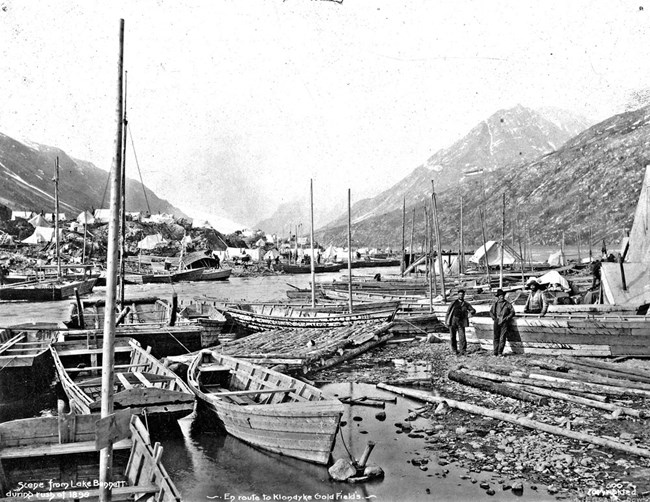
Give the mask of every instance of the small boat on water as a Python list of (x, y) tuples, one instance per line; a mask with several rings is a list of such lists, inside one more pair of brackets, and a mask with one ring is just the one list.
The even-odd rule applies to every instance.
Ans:
[(76, 290), (79, 295), (91, 294), (98, 278), (91, 278), (89, 279), (55, 279), (31, 281), (0, 286), (0, 300), (10, 301), (16, 301), (20, 300), (37, 302), (54, 301), (61, 301), (74, 295)]
[[(650, 316), (624, 315), (550, 314), (544, 316), (525, 314), (516, 316), (512, 322), (512, 332), (506, 343), (506, 352), (529, 354), (581, 356), (650, 356)], [(492, 350), (493, 338), (493, 322), (490, 317), (470, 317), (470, 323), (475, 331), (476, 340), (487, 350)]]
[(27, 324), (29, 325), (18, 325), (0, 330), (0, 402), (7, 402), (30, 395), (51, 383), (54, 373), (49, 347), (52, 342), (57, 336), (56, 332), (46, 327), (42, 329), (37, 325)]
[[(150, 419), (176, 420), (192, 413), (194, 405), (194, 394), (182, 380), (154, 357), (135, 340), (115, 339), (115, 352), (114, 409), (137, 407), (144, 410)], [(102, 343), (101, 339), (53, 343), (50, 348), (59, 380), (68, 398), (71, 409), (80, 414), (89, 414), (101, 409), (101, 395)]]
[(232, 272), (232, 268), (206, 268), (198, 280), (205, 281), (220, 281), (227, 280), (231, 276)]
[[(72, 413), (56, 417), (29, 418), (0, 423), (0, 489), (6, 500), (74, 500), (99, 501), (98, 477), (99, 467), (99, 452), (96, 446), (97, 424), (100, 419), (100, 414), (76, 415)], [(113, 443), (113, 477), (112, 500), (137, 500), (145, 502), (180, 502), (182, 498), (161, 461), (162, 448), (158, 442), (152, 446), (146, 429), (138, 417), (130, 414), (123, 416), (117, 415), (119, 421), (127, 421), (127, 437)]]
[(375, 309), (367, 310), (355, 313), (351, 313), (332, 311), (320, 311), (312, 309), (307, 310), (287, 308), (287, 305), (277, 304), (277, 308), (273, 312), (269, 311), (269, 304), (247, 304), (244, 309), (232, 306), (216, 307), (227, 319), (251, 331), (259, 331), (268, 329), (287, 328), (322, 328), (346, 326), (358, 323), (366, 323), (378, 320), (391, 320), (398, 309), (392, 304)]
[(331, 453), (344, 409), (343, 405), (336, 399), (325, 394), (315, 387), (291, 377), (257, 365), (212, 351), (202, 351), (193, 360), (188, 370), (188, 384), (199, 399), (199, 405), (213, 413), (220, 427), (230, 434), (254, 446), (280, 454), (319, 464), (327, 464), (330, 460)]
[[(290, 264), (281, 262), (274, 265), (275, 270), (284, 272), (288, 274), (307, 274), (311, 273), (311, 264)], [(325, 264), (315, 264), (314, 269), (315, 274), (316, 273), (338, 272), (346, 265), (338, 263), (327, 263)]]
[(213, 256), (212, 251), (208, 250), (203, 251), (197, 251), (185, 254), (179, 258), (179, 269), (185, 271), (200, 268), (204, 271), (196, 280), (207, 281), (212, 281), (227, 280), (230, 276), (232, 272), (232, 268), (223, 268), (218, 257)]
[(173, 272), (164, 272), (149, 274), (142, 274), (142, 284), (161, 283), (175, 283), (185, 281), (196, 281), (201, 279), (204, 269), (202, 268), (198, 268), (196, 269), (191, 269)]

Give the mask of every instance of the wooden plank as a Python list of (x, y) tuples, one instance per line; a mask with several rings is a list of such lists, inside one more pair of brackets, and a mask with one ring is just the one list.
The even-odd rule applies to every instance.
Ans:
[(125, 389), (132, 389), (134, 385), (130, 383), (127, 379), (124, 373), (120, 372), (116, 372), (115, 374), (119, 381), (121, 382)]
[(218, 395), (237, 396), (248, 395), (263, 394), (267, 394), (282, 393), (291, 392), (296, 389), (292, 387), (290, 388), (264, 389), (253, 390), (231, 391), (227, 391), (219, 392)]
[(134, 371), (133, 373), (136, 377), (141, 382), (147, 387), (153, 387), (153, 385), (142, 373), (138, 371)]
[[(66, 373), (70, 373), (87, 371), (96, 370), (101, 370), (103, 366), (88, 366), (81, 368), (65, 368)], [(147, 363), (143, 363), (141, 364), (135, 364), (115, 365), (115, 369), (127, 369), (139, 367), (147, 367), (150, 365)]]
[(231, 371), (231, 368), (227, 366), (222, 365), (215, 363), (212, 363), (208, 364), (200, 365), (200, 371), (203, 372), (212, 372)]
[[(102, 348), (92, 349), (83, 348), (77, 349), (66, 349), (57, 347), (56, 350), (60, 357), (95, 354), (101, 354), (103, 350)], [(117, 346), (114, 350), (115, 353), (120, 353), (129, 352), (132, 350), (130, 346)]]
[[(45, 445), (45, 444), (4, 448), (0, 451), (0, 459), (13, 459), (37, 457), (67, 455), (97, 451), (95, 448), (95, 441), (85, 441), (72, 443), (54, 444)], [(125, 450), (131, 448), (132, 444), (131, 439), (125, 439), (114, 444), (113, 449)]]
[[(143, 485), (139, 486), (125, 486), (113, 487), (111, 490), (111, 501), (128, 501), (136, 499), (138, 495), (153, 494), (160, 492), (160, 487), (153, 485)], [(48, 500), (60, 500), (69, 499), (70, 495), (70, 492), (63, 491), (61, 492), (48, 492), (44, 494)], [(79, 490), (77, 490), (80, 494), (83, 493), (83, 498), (96, 499), (100, 496), (100, 489), (86, 490)]]

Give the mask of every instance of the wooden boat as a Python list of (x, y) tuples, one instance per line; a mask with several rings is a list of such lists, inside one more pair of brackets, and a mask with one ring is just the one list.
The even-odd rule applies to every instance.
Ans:
[(173, 272), (165, 272), (149, 274), (142, 274), (142, 284), (159, 283), (173, 283), (185, 281), (196, 281), (201, 279), (204, 269), (202, 268), (198, 268), (196, 269), (191, 269)]
[[(113, 397), (115, 409), (135, 407), (145, 410), (148, 417), (169, 420), (174, 420), (192, 413), (194, 405), (194, 395), (184, 382), (175, 374), (156, 359), (135, 340), (115, 339), (115, 385)], [(59, 380), (68, 398), (71, 410), (81, 414), (89, 414), (101, 409), (101, 370), (102, 340), (91, 340), (53, 343), (50, 348)]]
[[(222, 327), (182, 317), (180, 312), (175, 312), (173, 298), (171, 303), (157, 297), (138, 298), (126, 299), (120, 324), (116, 328), (115, 336), (119, 338), (133, 338), (143, 346), (150, 347), (152, 355), (158, 358), (195, 351), (216, 345)], [(64, 323), (70, 329), (65, 334), (65, 340), (84, 340), (89, 336), (100, 336), (103, 330), (105, 301), (101, 299), (83, 303), (83, 325), (78, 314), (79, 307), (76, 302), (72, 302), (69, 320)], [(174, 319), (174, 312), (178, 316)]]
[[(275, 269), (289, 274), (307, 274), (311, 273), (311, 264), (290, 264), (282, 262), (274, 265)], [(315, 264), (314, 269), (315, 273), (339, 272), (345, 265), (343, 264), (329, 263), (327, 264)]]
[(344, 408), (337, 399), (328, 396), (315, 387), (291, 377), (260, 366), (211, 351), (202, 351), (193, 360), (188, 370), (188, 383), (199, 399), (199, 404), (213, 412), (219, 425), (228, 433), (254, 446), (280, 454), (320, 464), (328, 464)]
[(251, 310), (244, 310), (227, 306), (222, 308), (216, 307), (226, 318), (251, 331), (282, 328), (321, 328), (345, 326), (357, 323), (366, 323), (378, 320), (392, 320), (397, 308), (389, 307), (355, 313), (333, 312), (324, 312), (289, 309), (285, 312), (262, 313)]
[(45, 387), (51, 382), (54, 375), (49, 346), (56, 337), (56, 332), (50, 329), (43, 329), (37, 325), (21, 325), (0, 330), (0, 402), (6, 402), (25, 397)]
[(11, 300), (13, 301), (22, 300), (38, 302), (63, 300), (74, 295), (76, 290), (79, 295), (90, 294), (94, 288), (97, 278), (73, 280), (56, 279), (40, 281), (31, 281), (23, 283), (18, 283), (0, 286), (0, 300)]
[(351, 268), (357, 268), (380, 267), (385, 267), (400, 266), (400, 259), (393, 259), (387, 258), (383, 259), (375, 258), (368, 258), (364, 259), (358, 260), (351, 262)]
[[(621, 315), (549, 314), (542, 316), (526, 314), (516, 316), (512, 322), (512, 335), (507, 339), (506, 352), (533, 354), (583, 356), (650, 356), (650, 316)], [(492, 350), (493, 336), (493, 321), (488, 317), (471, 317), (470, 323), (474, 328), (477, 340), (486, 350)]]
[(216, 281), (227, 280), (230, 276), (232, 272), (232, 268), (205, 268), (203, 272), (199, 279), (199, 280), (204, 281)]
[[(99, 467), (99, 452), (96, 447), (97, 422), (101, 419), (99, 414), (85, 415), (70, 414), (57, 417), (29, 418), (0, 423), (0, 491), (7, 500), (74, 500), (99, 501), (98, 477)], [(152, 446), (146, 429), (137, 416), (129, 414), (120, 421), (128, 420), (127, 437), (113, 444), (113, 477), (112, 500), (129, 500), (171, 502), (181, 502), (181, 496), (161, 462), (162, 448), (158, 443)]]

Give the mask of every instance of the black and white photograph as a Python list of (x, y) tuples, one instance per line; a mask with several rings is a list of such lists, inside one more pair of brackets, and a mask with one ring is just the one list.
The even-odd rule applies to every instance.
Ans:
[(0, 0), (0, 500), (190, 502), (650, 501), (650, 4), (625, 0), (520, 1), (494, 0)]

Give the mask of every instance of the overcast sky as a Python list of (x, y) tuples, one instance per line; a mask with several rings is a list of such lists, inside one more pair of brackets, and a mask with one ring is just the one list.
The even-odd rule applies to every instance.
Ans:
[[(310, 177), (314, 179), (315, 200), (324, 205), (331, 200), (346, 201), (348, 187), (355, 199), (375, 194), (398, 181), (440, 149), (448, 146), (497, 110), (520, 104), (530, 107), (557, 106), (599, 121), (621, 111), (629, 91), (647, 87), (650, 80), (650, 5), (644, 10), (645, 1), (381, 0), (343, 0), (342, 4), (320, 0), (177, 0), (139, 1), (0, 0), (0, 133), (58, 147), (70, 154), (109, 170), (114, 151), (119, 18), (125, 18), (125, 68), (128, 73), (127, 110), (134, 145), (145, 184), (190, 215), (211, 214), (249, 225), (269, 215), (280, 204), (308, 194)], [(130, 143), (126, 175), (138, 178)]]

